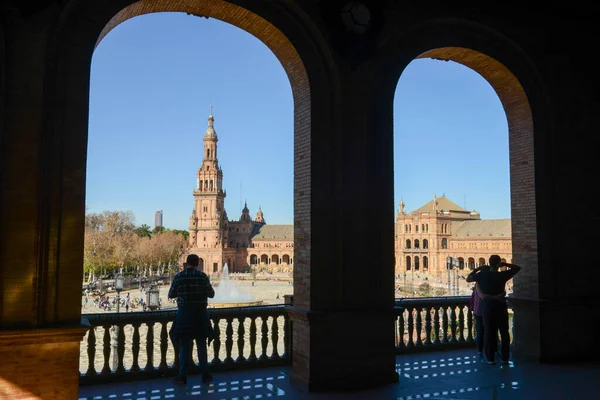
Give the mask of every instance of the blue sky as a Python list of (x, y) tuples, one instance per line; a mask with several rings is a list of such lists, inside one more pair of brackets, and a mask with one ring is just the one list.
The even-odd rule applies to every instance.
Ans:
[[(262, 42), (238, 28), (217, 20), (200, 18), (180, 13), (142, 15), (117, 26), (100, 43), (92, 58), (86, 203), (88, 212), (107, 210), (132, 210), (138, 223), (153, 226), (154, 211), (163, 209), (165, 227), (186, 230), (193, 205), (192, 189), (195, 185), (195, 174), (202, 161), (203, 136), (211, 103), (219, 142), (219, 161), (224, 174), (224, 184), (227, 194), (225, 206), (230, 219), (238, 219), (245, 199), (252, 214), (261, 206), (268, 224), (289, 224), (293, 223), (293, 103), (289, 81), (279, 61)], [(499, 99), (489, 84), (475, 72), (458, 64), (433, 60), (415, 60), (405, 70), (398, 83), (394, 104), (395, 198), (396, 208), (402, 197), (409, 211), (444, 193), (458, 205), (479, 211), (483, 218), (510, 218), (510, 200), (507, 121)]]

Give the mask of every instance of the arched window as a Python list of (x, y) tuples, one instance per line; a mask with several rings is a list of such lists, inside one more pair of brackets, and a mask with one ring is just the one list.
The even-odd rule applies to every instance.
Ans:
[(428, 241), (427, 239), (423, 239), (423, 249), (428, 249)]
[(415, 239), (414, 242), (414, 247), (415, 249), (419, 249), (420, 247), (420, 243), (418, 239)]
[(210, 180), (209, 185), (209, 191), (212, 191), (213, 189), (213, 182), (214, 181)]
[(428, 270), (428, 258), (429, 257), (425, 256), (423, 258), (423, 270), (426, 271)]
[(424, 232), (425, 232), (425, 226), (423, 223), (421, 226), (421, 231)]
[(406, 247), (404, 248), (409, 249), (411, 248), (411, 242), (408, 238), (406, 241)]
[(429, 231), (429, 227), (427, 223), (426, 225), (426, 233), (430, 232)]
[(419, 225), (417, 224), (415, 224), (415, 232), (418, 233), (419, 231)]
[(475, 262), (474, 258), (469, 258), (468, 261), (468, 268), (471, 270), (475, 269)]
[(410, 270), (411, 268), (411, 258), (412, 257), (408, 256), (406, 258), (406, 270)]
[(209, 158), (210, 156), (210, 151), (208, 148), (206, 151), (206, 157)]
[(459, 258), (459, 269), (462, 270), (465, 268), (465, 262), (463, 258)]
[(404, 233), (408, 232), (408, 226), (406, 225), (404, 225)]
[(251, 265), (255, 265), (259, 263), (258, 262), (257, 255), (251, 255), (250, 259), (250, 263)]
[(414, 270), (417, 271), (419, 270), (419, 257), (414, 257)]
[(481, 266), (485, 265), (485, 259), (483, 258), (479, 258), (478, 263), (479, 266)]
[(442, 238), (441, 244), (441, 248), (443, 249), (447, 249), (448, 247), (447, 238)]

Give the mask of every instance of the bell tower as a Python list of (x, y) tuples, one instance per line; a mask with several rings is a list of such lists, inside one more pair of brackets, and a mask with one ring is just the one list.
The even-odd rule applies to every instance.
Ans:
[(193, 192), (194, 198), (194, 210), (190, 222), (190, 245), (194, 248), (223, 248), (226, 241), (226, 234), (224, 200), (226, 194), (222, 188), (223, 174), (218, 162), (217, 153), (217, 146), (218, 138), (214, 126), (214, 119), (211, 106), (208, 122), (208, 126), (204, 136), (203, 161), (197, 172), (196, 187)]

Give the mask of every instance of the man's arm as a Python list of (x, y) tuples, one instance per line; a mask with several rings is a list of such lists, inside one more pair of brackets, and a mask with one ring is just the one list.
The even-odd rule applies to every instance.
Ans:
[(509, 278), (517, 274), (521, 269), (521, 267), (515, 264), (508, 263), (504, 262), (500, 262), (500, 267), (504, 266), (508, 267), (508, 270), (507, 271), (503, 271), (503, 273), (509, 276)]
[(207, 274), (206, 278), (207, 282), (207, 289), (206, 293), (208, 298), (214, 298), (215, 294), (214, 288), (213, 288), (209, 278)]
[(176, 285), (177, 279), (177, 275), (173, 280), (170, 287), (168, 294), (168, 298), (171, 299), (176, 298), (178, 297), (177, 292)]
[(473, 282), (477, 281), (476, 276), (479, 271), (481, 271), (482, 267), (480, 266), (471, 271), (467, 277), (466, 278), (466, 282)]

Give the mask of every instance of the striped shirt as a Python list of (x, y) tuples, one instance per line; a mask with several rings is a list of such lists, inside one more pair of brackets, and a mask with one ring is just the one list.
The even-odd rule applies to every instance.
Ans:
[(177, 298), (177, 302), (178, 306), (187, 305), (200, 305), (206, 307), (207, 305), (207, 298), (213, 298), (215, 293), (208, 276), (203, 272), (191, 267), (189, 267), (176, 274), (169, 290), (168, 297), (171, 298)]

